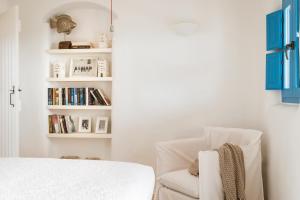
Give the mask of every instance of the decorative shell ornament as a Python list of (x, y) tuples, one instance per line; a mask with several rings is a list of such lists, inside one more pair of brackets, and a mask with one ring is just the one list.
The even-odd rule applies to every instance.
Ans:
[(61, 15), (55, 16), (52, 18), (50, 18), (50, 26), (52, 29), (56, 28), (58, 33), (64, 33), (68, 35), (72, 32), (71, 31), (78, 25), (72, 20), (71, 16), (63, 14)]

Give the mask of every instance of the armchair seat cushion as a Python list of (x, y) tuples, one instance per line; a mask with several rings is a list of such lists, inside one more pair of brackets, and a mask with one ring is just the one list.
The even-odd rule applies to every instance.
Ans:
[(188, 169), (184, 169), (186, 170), (182, 170), (170, 172), (165, 174), (161, 176), (159, 181), (161, 185), (162, 185), (170, 189), (195, 198), (199, 198), (199, 178), (194, 176), (189, 173)]

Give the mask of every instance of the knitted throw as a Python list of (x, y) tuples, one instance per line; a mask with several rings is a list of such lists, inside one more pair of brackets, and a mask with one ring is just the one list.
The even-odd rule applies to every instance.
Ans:
[(245, 171), (243, 151), (242, 150), (239, 146), (227, 143), (220, 147), (218, 151), (219, 155), (219, 159), (221, 176), (223, 187), (224, 195), (224, 199), (227, 200), (246, 200), (245, 193)]

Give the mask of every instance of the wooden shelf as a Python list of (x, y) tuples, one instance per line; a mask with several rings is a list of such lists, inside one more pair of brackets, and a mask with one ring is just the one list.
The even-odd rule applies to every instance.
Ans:
[(76, 139), (112, 139), (112, 134), (104, 134), (88, 133), (73, 133), (63, 134), (59, 134), (49, 133), (48, 136), (50, 138), (68, 138), (73, 139), (71, 138)]
[(94, 54), (99, 53), (97, 54), (101, 53), (104, 54), (102, 53), (108, 54), (112, 53), (112, 49), (110, 48), (100, 49), (94, 48), (90, 48), (92, 49), (51, 49), (47, 51), (50, 54)]
[(111, 110), (112, 108), (112, 106), (72, 106), (56, 105), (51, 106), (53, 105), (47, 107), (49, 108), (47, 109), (52, 110)]
[(69, 77), (65, 78), (47, 78), (48, 82), (110, 82), (112, 81), (112, 77)]

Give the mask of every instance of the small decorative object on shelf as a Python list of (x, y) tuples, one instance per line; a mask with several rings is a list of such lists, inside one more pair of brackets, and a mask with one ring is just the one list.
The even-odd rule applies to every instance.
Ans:
[(91, 133), (91, 118), (89, 117), (80, 117), (79, 120), (79, 132), (82, 133)]
[(87, 157), (84, 159), (89, 160), (101, 160), (101, 158), (97, 157)]
[(66, 41), (66, 35), (69, 35), (72, 31), (77, 25), (72, 19), (71, 16), (64, 14), (56, 16), (55, 16), (50, 19), (50, 26), (53, 30), (55, 27), (58, 33), (63, 33), (64, 35), (64, 41), (60, 42), (59, 45), (59, 49), (70, 49), (72, 46), (72, 42), (70, 41)]
[(72, 47), (72, 49), (90, 49), (91, 47), (91, 43), (89, 42), (73, 42)]
[(63, 62), (55, 62), (52, 64), (53, 76), (55, 78), (65, 78), (65, 74), (66, 64)]
[(98, 117), (97, 120), (95, 130), (96, 133), (102, 134), (106, 134), (108, 129), (108, 117)]
[(97, 75), (97, 59), (95, 58), (72, 58), (70, 64), (70, 77), (76, 76), (77, 77), (96, 77)]
[(60, 43), (59, 41), (59, 45), (58, 48), (61, 49), (71, 49), (72, 47), (72, 42), (70, 41), (61, 41)]
[(102, 58), (103, 59), (98, 59), (97, 64), (98, 69), (98, 73), (97, 76), (100, 77), (108, 77), (109, 75), (109, 70), (108, 61), (106, 59)]
[(101, 33), (100, 36), (99, 41), (97, 46), (99, 47), (97, 48), (108, 48), (109, 46), (109, 40), (106, 33)]
[(78, 156), (61, 156), (60, 159), (80, 159), (80, 157)]

